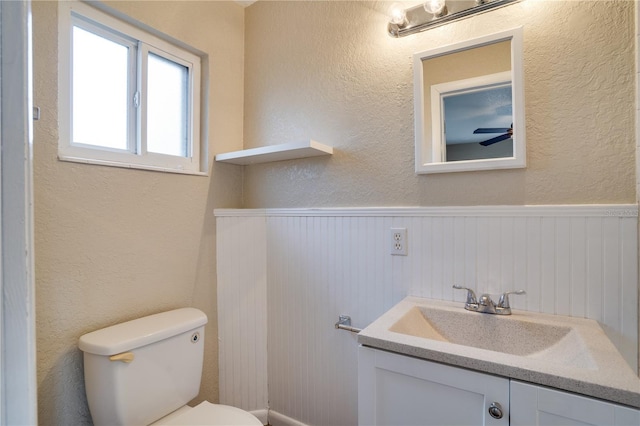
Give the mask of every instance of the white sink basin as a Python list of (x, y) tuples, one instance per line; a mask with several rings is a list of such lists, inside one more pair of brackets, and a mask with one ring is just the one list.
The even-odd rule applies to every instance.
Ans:
[(464, 303), (446, 302), (408, 296), (359, 333), (358, 342), (363, 345), (425, 359), (583, 394), (640, 408), (640, 381), (636, 373), (632, 370), (596, 321), (586, 319), (514, 310), (513, 315), (503, 316), (471, 312), (464, 309)]
[(519, 356), (543, 359), (553, 363), (579, 368), (596, 369), (596, 365), (579, 333), (571, 326), (551, 324), (516, 315), (504, 316), (478, 313), (466, 311), (460, 307), (431, 305), (429, 306), (415, 306), (389, 327), (389, 331), (439, 341), (481, 349)]

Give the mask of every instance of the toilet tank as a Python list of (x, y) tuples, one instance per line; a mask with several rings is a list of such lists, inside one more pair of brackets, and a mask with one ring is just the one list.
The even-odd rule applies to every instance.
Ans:
[(207, 316), (196, 308), (182, 308), (137, 319), (85, 334), (79, 339), (79, 347), (84, 353), (84, 370), (86, 393), (94, 425), (147, 425), (185, 405), (198, 395), (202, 371), (204, 349), (204, 326), (207, 322)]

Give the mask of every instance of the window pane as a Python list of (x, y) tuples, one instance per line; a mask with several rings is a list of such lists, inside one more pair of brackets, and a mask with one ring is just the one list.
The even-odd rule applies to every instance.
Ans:
[(188, 110), (187, 106), (188, 96), (188, 68), (184, 66), (149, 52), (148, 60), (147, 113), (147, 150), (151, 152), (185, 157), (189, 156), (188, 143)]
[(73, 108), (73, 143), (78, 143), (110, 148), (127, 149), (127, 123), (128, 91), (127, 81), (128, 75), (128, 47), (114, 42), (78, 27), (73, 26)]

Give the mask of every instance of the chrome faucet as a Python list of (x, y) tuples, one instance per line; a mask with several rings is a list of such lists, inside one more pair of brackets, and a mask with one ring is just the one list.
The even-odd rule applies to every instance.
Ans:
[(492, 301), (490, 294), (482, 294), (479, 299), (476, 297), (475, 293), (472, 289), (456, 285), (452, 285), (454, 289), (460, 289), (467, 290), (467, 296), (465, 304), (465, 309), (471, 311), (483, 313), (502, 315), (511, 315), (511, 308), (509, 302), (509, 294), (526, 294), (525, 290), (520, 290), (508, 292), (501, 294), (497, 304)]

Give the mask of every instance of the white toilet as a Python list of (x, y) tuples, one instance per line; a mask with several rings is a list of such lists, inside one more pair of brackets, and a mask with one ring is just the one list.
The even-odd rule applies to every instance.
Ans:
[(84, 353), (84, 369), (86, 393), (94, 425), (193, 425), (262, 426), (261, 422), (253, 415), (235, 407), (213, 404), (206, 401), (193, 408), (185, 405), (199, 394), (204, 350), (204, 326), (207, 322), (206, 314), (195, 308), (182, 308), (137, 319), (85, 334), (80, 338), (79, 347)]

